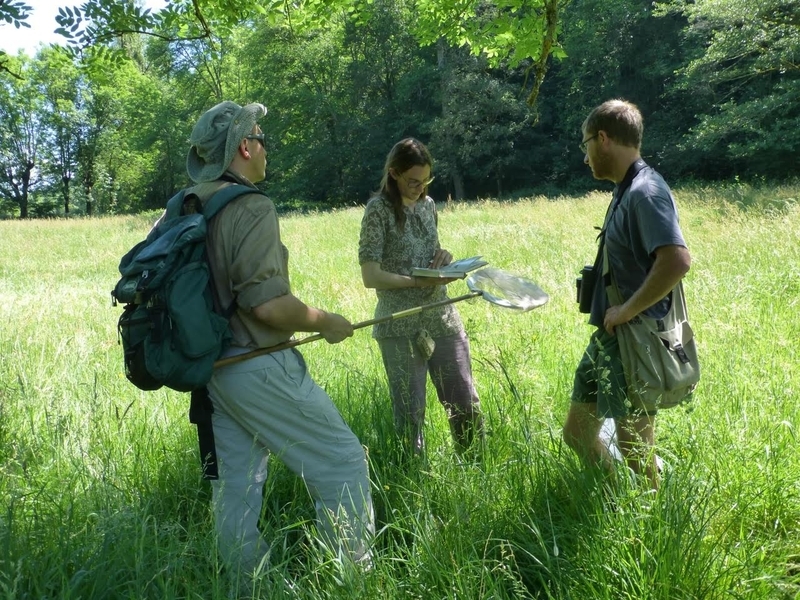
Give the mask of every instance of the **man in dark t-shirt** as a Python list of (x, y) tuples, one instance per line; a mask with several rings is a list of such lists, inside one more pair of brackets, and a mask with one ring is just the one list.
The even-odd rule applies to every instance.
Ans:
[[(634, 104), (620, 100), (610, 100), (595, 108), (583, 123), (581, 148), (595, 178), (614, 182), (616, 186), (602, 233), (607, 252), (610, 270), (615, 276), (624, 303), (611, 306), (600, 274), (593, 291), (589, 323), (596, 328), (576, 371), (571, 405), (563, 430), (564, 441), (587, 461), (611, 469), (613, 462), (608, 446), (599, 436), (604, 418), (615, 420), (619, 450), (633, 472), (645, 476), (653, 489), (658, 487), (658, 471), (653, 447), (656, 410), (651, 407), (636, 406), (627, 397), (625, 380), (615, 328), (642, 313), (660, 319), (669, 311), (670, 292), (690, 269), (691, 259), (680, 229), (675, 201), (664, 179), (641, 159), (640, 152), (643, 128), (642, 115)], [(599, 259), (595, 266), (596, 272), (603, 263)]]

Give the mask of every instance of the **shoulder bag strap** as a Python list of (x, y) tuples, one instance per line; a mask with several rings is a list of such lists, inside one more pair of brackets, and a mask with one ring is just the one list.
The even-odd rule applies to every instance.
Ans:
[(624, 301), (618, 287), (614, 276), (610, 268), (610, 262), (608, 259), (608, 254), (607, 249), (603, 243), (602, 248), (603, 255), (602, 260), (602, 281), (605, 282), (605, 286), (609, 301), (612, 306), (622, 304)]
[[(658, 319), (660, 331), (667, 330), (684, 321), (688, 321), (688, 312), (682, 282), (681, 279), (670, 292), (672, 296), (670, 304), (670, 310), (662, 319)], [(610, 264), (607, 251), (604, 246), (603, 251), (603, 279), (608, 281), (606, 286), (606, 290), (609, 300), (612, 305), (622, 304), (624, 301), (617, 285), (616, 280), (610, 268)]]
[[(630, 186), (634, 178), (640, 171), (648, 166), (640, 157), (630, 165), (623, 179), (617, 187), (611, 202), (608, 208), (605, 216), (603, 225), (597, 237), (598, 241), (598, 248), (594, 264), (594, 269), (596, 273), (602, 274), (602, 279), (598, 280), (604, 283), (607, 291), (613, 286), (619, 298), (619, 292), (611, 277), (610, 268), (610, 262), (608, 259), (605, 243), (605, 236), (608, 225), (612, 217), (619, 205), (624, 194)], [(609, 301), (613, 304), (620, 304), (621, 302), (615, 302), (611, 295), (609, 295)]]

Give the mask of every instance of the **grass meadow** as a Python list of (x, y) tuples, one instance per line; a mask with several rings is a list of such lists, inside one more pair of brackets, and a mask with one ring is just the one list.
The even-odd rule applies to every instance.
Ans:
[[(302, 347), (313, 376), (330, 394), (369, 452), (378, 525), (374, 569), (358, 577), (345, 578), (313, 542), (313, 508), (302, 482), (275, 460), (271, 464), (261, 528), (274, 545), (270, 569), (255, 597), (321, 599), (800, 599), (800, 366), (800, 186), (765, 187), (731, 186), (676, 188), (682, 225), (694, 260), (686, 285), (690, 317), (697, 336), (704, 376), (691, 407), (661, 412), (657, 433), (658, 452), (668, 464), (660, 491), (654, 495), (632, 486), (620, 490), (613, 511), (559, 437), (568, 406), (573, 372), (591, 332), (574, 301), (574, 280), (581, 266), (594, 258), (594, 225), (600, 225), (610, 194), (440, 205), (441, 242), (458, 258), (481, 253), (492, 265), (534, 280), (552, 296), (547, 306), (522, 314), (475, 299), (458, 304), (471, 339), (475, 377), (489, 429), (487, 457), (480, 467), (455, 461), (444, 415), (430, 388), (427, 433), (429, 460), (422, 470), (406, 471), (392, 464), (390, 407), (379, 353), (367, 327), (337, 346), (319, 342)], [(208, 483), (201, 481), (195, 430), (188, 420), (188, 396), (170, 391), (140, 392), (125, 380), (115, 326), (122, 309), (109, 303), (119, 257), (146, 234), (155, 214), (91, 219), (0, 222), (0, 599), (220, 599), (230, 597), (215, 551)], [(281, 218), (296, 295), (308, 302), (362, 322), (372, 317), (374, 294), (361, 285), (356, 255), (362, 207)], [(451, 283), (450, 295), (466, 293), (464, 282)]]

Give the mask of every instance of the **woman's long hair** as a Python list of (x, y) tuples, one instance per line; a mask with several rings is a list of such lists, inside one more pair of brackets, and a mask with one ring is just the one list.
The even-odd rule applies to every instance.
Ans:
[[(428, 166), (433, 167), (433, 162), (431, 154), (425, 145), (417, 139), (409, 137), (397, 142), (390, 151), (387, 157), (378, 194), (389, 201), (393, 209), (397, 226), (401, 231), (404, 227), (406, 218), (403, 209), (402, 199), (396, 179), (390, 175), (390, 170), (394, 170), (396, 174), (401, 174), (416, 166)], [(422, 194), (427, 194), (427, 186), (422, 190)]]

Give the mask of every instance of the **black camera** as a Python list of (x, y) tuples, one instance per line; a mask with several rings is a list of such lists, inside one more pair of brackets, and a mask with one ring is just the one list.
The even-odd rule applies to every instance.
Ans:
[(591, 312), (592, 299), (597, 276), (593, 265), (585, 265), (581, 271), (580, 276), (576, 280), (576, 287), (577, 295), (576, 300), (579, 305), (579, 312), (587, 314)]

